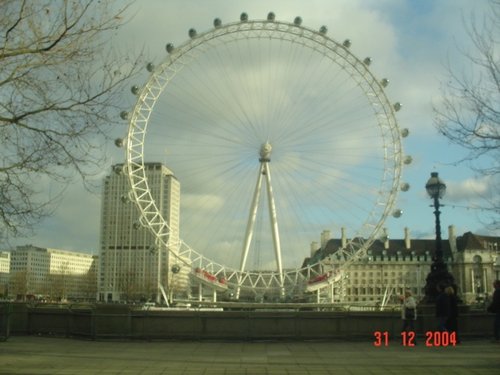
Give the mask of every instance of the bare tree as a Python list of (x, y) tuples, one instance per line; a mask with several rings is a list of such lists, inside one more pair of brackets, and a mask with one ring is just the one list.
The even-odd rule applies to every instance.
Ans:
[(110, 45), (109, 41), (123, 22), (128, 5), (118, 10), (112, 1), (78, 0), (3, 0), (0, 5), (0, 137), (2, 144), (0, 151), (0, 237), (20, 235), (31, 231), (36, 223), (49, 214), (58, 196), (43, 194), (42, 184), (56, 181), (62, 188), (78, 176), (88, 183), (90, 177), (98, 172), (105, 157), (103, 144), (107, 141), (113, 124), (118, 120), (118, 105), (122, 89), (128, 78), (137, 72), (139, 59), (120, 56)]
[(499, 49), (500, 35), (500, 0), (489, 0), (490, 11), (481, 18), (472, 15), (470, 22), (464, 22), (467, 26), (468, 35), (472, 44), (472, 50), (467, 50), (461, 47), (460, 51), (469, 64), (463, 69), (452, 64), (448, 64), (448, 77), (442, 88), (443, 100), (440, 104), (434, 107), (437, 129), (453, 143), (464, 148), (467, 152), (466, 156), (456, 162), (466, 163), (478, 174), (491, 180), (491, 185), (493, 189), (492, 195), (483, 197), (485, 204), (482, 208), (491, 211), (494, 226), (498, 225), (498, 216), (500, 212), (500, 157), (500, 53)]
[(96, 300), (97, 294), (97, 280), (98, 276), (95, 261), (94, 262), (86, 274), (80, 276), (78, 280), (79, 288), (79, 296), (83, 298), (88, 301)]
[(15, 297), (16, 299), (20, 299), (25, 300), (29, 290), (30, 278), (27, 271), (23, 270), (24, 271), (19, 271), (10, 275), (10, 284), (9, 291), (10, 295)]
[(118, 284), (120, 291), (120, 299), (129, 302), (135, 300), (140, 292), (141, 287), (140, 287), (138, 278), (137, 273), (131, 267), (129, 270), (125, 270), (119, 275), (119, 279)]

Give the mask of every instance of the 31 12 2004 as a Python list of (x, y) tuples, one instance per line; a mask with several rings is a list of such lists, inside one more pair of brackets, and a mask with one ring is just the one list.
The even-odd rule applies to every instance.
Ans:
[[(441, 347), (456, 346), (458, 342), (456, 332), (440, 331), (427, 331), (425, 334), (425, 347)], [(391, 339), (388, 331), (374, 331), (373, 335), (374, 337), (373, 345), (377, 347), (389, 346)], [(401, 339), (401, 345), (409, 347), (414, 347), (416, 344), (416, 333), (413, 331), (405, 331), (400, 333)]]

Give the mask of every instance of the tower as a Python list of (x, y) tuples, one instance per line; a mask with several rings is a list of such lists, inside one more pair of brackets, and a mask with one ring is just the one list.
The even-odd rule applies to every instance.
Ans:
[[(160, 248), (156, 243), (154, 235), (142, 225), (138, 209), (131, 200), (130, 187), (127, 175), (123, 173), (123, 164), (112, 165), (112, 172), (105, 178), (102, 197), (101, 216), (99, 295), (99, 300), (107, 301), (130, 300), (142, 300), (159, 299), (158, 283), (166, 289), (174, 288), (172, 276), (169, 280), (169, 271), (172, 256), (166, 248)], [(174, 252), (178, 251), (179, 237), (180, 203), (180, 183), (169, 169), (160, 163), (144, 163), (149, 188), (158, 208), (170, 227), (168, 246)], [(187, 276), (183, 278), (183, 273), (176, 275), (175, 287), (180, 290), (187, 290)]]

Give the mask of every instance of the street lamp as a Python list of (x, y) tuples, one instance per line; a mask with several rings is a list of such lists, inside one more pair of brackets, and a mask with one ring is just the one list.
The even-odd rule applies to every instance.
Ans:
[(435, 218), (435, 229), (436, 235), (434, 255), (432, 259), (431, 270), (428, 275), (426, 280), (425, 293), (427, 302), (434, 302), (438, 294), (437, 287), (439, 285), (454, 285), (454, 277), (448, 272), (443, 253), (441, 235), (440, 214), (439, 207), (441, 207), (439, 201), (444, 195), (446, 191), (446, 185), (438, 176), (438, 172), (432, 172), (430, 177), (425, 186), (428, 194), (433, 199), (433, 203)]
[(495, 280), (500, 280), (500, 254), (497, 252), (496, 258), (494, 264), (494, 270), (496, 275)]

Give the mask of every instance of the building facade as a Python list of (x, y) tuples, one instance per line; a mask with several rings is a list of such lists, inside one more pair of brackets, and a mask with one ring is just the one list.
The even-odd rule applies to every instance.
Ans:
[(0, 299), (6, 297), (8, 293), (8, 287), (10, 271), (10, 252), (6, 251), (0, 251)]
[(19, 299), (38, 298), (56, 301), (63, 300), (90, 300), (95, 299), (97, 276), (96, 268), (97, 264), (97, 257), (90, 254), (56, 249), (35, 247), (31, 245), (17, 247), (10, 252), (10, 268), (9, 297)]
[(462, 299), (468, 303), (479, 302), (489, 298), (493, 292), (493, 281), (500, 278), (500, 237), (483, 236), (468, 232), (456, 238), (456, 243), (457, 249), (453, 264), (453, 272), (459, 284), (459, 288), (462, 292)]
[[(406, 228), (403, 239), (390, 239), (386, 231), (383, 240), (376, 240), (370, 247), (365, 258), (354, 263), (344, 270), (341, 280), (332, 286), (323, 289), (321, 298), (335, 302), (374, 305), (396, 303), (406, 289), (411, 290), (418, 300), (422, 299), (435, 248), (435, 239), (410, 239), (410, 230)], [(492, 284), (500, 272), (500, 253), (498, 247), (500, 237), (479, 236), (468, 232), (456, 238), (454, 227), (450, 226), (448, 230), (448, 240), (443, 240), (442, 245), (445, 261), (454, 277), (461, 298), (467, 305), (486, 299), (493, 291)], [(341, 254), (348, 241), (345, 235), (345, 230), (341, 230), (341, 238), (331, 239), (328, 230), (321, 234), (321, 246), (316, 242), (311, 243), (311, 256), (305, 259), (303, 267), (321, 262), (316, 271), (325, 274), (342, 266), (345, 261)]]
[(174, 278), (170, 271), (176, 263), (175, 255), (178, 251), (179, 242), (180, 198), (180, 183), (169, 169), (160, 163), (145, 163), (145, 170), (149, 188), (152, 196), (161, 214), (170, 227), (168, 242), (169, 251), (165, 248), (157, 245), (155, 236), (141, 224), (139, 209), (131, 200), (130, 186), (127, 175), (123, 172), (124, 164), (114, 165), (110, 174), (105, 178), (102, 197), (101, 216), (99, 291), (99, 301), (135, 301), (160, 300), (158, 284), (162, 285), (167, 295), (182, 293), (188, 289), (188, 267), (180, 267)]

